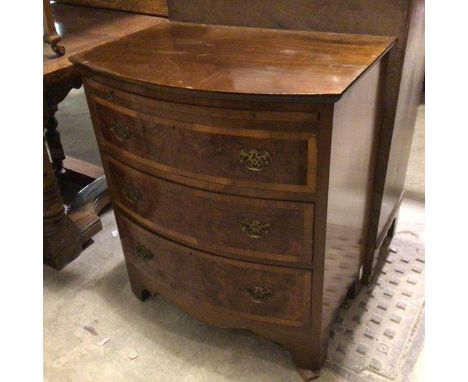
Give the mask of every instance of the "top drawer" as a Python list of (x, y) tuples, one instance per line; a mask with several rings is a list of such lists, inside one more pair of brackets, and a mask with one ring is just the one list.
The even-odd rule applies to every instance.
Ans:
[(314, 113), (242, 110), (224, 109), (173, 103), (139, 96), (114, 89), (99, 84), (97, 88), (89, 91), (98, 137), (104, 150), (124, 161), (138, 162), (144, 166), (148, 166), (160, 176), (170, 177), (179, 176), (178, 182), (194, 179), (219, 185), (288, 192), (311, 193), (315, 192), (316, 172), (316, 138), (315, 131), (318, 115)]

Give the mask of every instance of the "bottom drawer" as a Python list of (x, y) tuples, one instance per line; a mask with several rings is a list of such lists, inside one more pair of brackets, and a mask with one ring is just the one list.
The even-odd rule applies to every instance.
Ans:
[(172, 242), (150, 232), (133, 222), (122, 213), (116, 210), (116, 217), (126, 260), (162, 289), (201, 304), (227, 311), (242, 318), (284, 325), (302, 327), (308, 325), (310, 308), (311, 281), (312, 271), (256, 264), (229, 259), (205, 253)]

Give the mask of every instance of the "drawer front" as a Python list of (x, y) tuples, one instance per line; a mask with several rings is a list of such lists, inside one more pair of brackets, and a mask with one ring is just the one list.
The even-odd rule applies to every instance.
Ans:
[(200, 304), (231, 312), (244, 318), (293, 326), (305, 326), (308, 322), (310, 307), (311, 279), (312, 275), (310, 271), (248, 263), (207, 254), (175, 243), (153, 234), (134, 223), (117, 210), (116, 216), (126, 259), (128, 263), (135, 267), (163, 290), (170, 291), (171, 295), (191, 300)]
[[(164, 110), (157, 115), (137, 111), (95, 96), (93, 97), (95, 118), (104, 146), (115, 153), (122, 153), (122, 160), (128, 158), (152, 167), (163, 176), (179, 176), (186, 179), (194, 179), (223, 185), (288, 192), (314, 192), (316, 180), (316, 135), (309, 131), (304, 131), (303, 124), (281, 129), (278, 125), (287, 124), (287, 121), (259, 121), (255, 118), (248, 119), (215, 117), (211, 119), (204, 115), (177, 112), (177, 110)], [(287, 118), (275, 115), (277, 119)]]
[(220, 194), (192, 188), (158, 178), (133, 169), (107, 156), (106, 158), (108, 181), (114, 202), (139, 222), (157, 233), (188, 245), (219, 254), (253, 260), (288, 262), (310, 267), (312, 260), (313, 204), (307, 203), (273, 201)]

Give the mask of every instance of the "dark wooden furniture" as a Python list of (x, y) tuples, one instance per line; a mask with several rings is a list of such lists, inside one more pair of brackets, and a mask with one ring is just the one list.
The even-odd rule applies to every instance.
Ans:
[(244, 2), (233, 0), (168, 0), (170, 20), (199, 23), (285, 29), (395, 36), (399, 39), (389, 55), (389, 63), (385, 73), (384, 108), (373, 191), (372, 214), (369, 223), (368, 247), (364, 265), (364, 282), (369, 283), (377, 272), (384, 259), (395, 228), (400, 204), (404, 194), (404, 184), (414, 129), (417, 108), (420, 98), (424, 74), (424, 0), (293, 0), (251, 0)]
[(106, 8), (108, 9), (125, 11), (135, 13), (167, 17), (168, 13), (167, 4), (167, 0), (95, 0), (56, 0), (57, 3), (66, 4), (85, 6), (89, 6), (95, 8)]
[(65, 48), (61, 45), (57, 44), (61, 41), (61, 37), (57, 32), (52, 14), (51, 5), (49, 0), (43, 0), (43, 31), (44, 29), (43, 38), (44, 42), (51, 45), (51, 49), (59, 56), (65, 55)]
[[(43, 58), (43, 92), (44, 116), (43, 125), (45, 133), (44, 160), (44, 182), (43, 189), (44, 207), (43, 224), (44, 246), (44, 262), (56, 269), (60, 269), (77, 257), (90, 238), (102, 228), (98, 213), (109, 201), (109, 197), (106, 193), (105, 179), (96, 180), (104, 175), (102, 169), (72, 158), (66, 158), (61, 142), (55, 115), (59, 103), (65, 98), (72, 88), (79, 88), (81, 84), (80, 75), (68, 59), (71, 55), (159, 23), (165, 19), (114, 11), (65, 5), (53, 4), (51, 13), (45, 14), (46, 37), (45, 41), (57, 45), (60, 36), (62, 47), (66, 47), (66, 53), (60, 48), (61, 58), (45, 44)], [(83, 187), (91, 182), (95, 182), (80, 191), (73, 202), (73, 190)], [(55, 29), (51, 16), (53, 16), (61, 36), (53, 34)], [(70, 208), (67, 212), (63, 204), (70, 204)]]
[(109, 185), (133, 291), (140, 299), (160, 292), (195, 317), (218, 326), (246, 328), (286, 346), (292, 353), (305, 378), (317, 377), (325, 357), (329, 326), (335, 311), (359, 277), (365, 250), (382, 105), (383, 76), (387, 63), (385, 54), (394, 44), (394, 38), (385, 37), (208, 26), (180, 23), (164, 23), (70, 58), (82, 71), (85, 89)]

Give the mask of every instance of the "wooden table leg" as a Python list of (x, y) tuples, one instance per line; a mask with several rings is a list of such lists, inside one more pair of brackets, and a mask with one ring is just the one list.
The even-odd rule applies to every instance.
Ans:
[[(66, 96), (72, 88), (77, 88), (81, 86), (80, 76), (72, 76), (63, 79), (55, 84), (44, 84), (44, 96), (43, 123), (45, 140), (48, 150), (44, 144), (44, 249), (44, 263), (57, 269), (61, 269), (78, 256), (88, 241), (103, 228), (98, 215), (101, 210), (111, 202), (107, 189), (107, 185), (104, 178), (100, 179), (103, 174), (103, 169), (71, 158), (66, 158), (57, 128), (58, 123), (55, 117), (57, 106)], [(69, 211), (65, 211), (64, 202), (70, 205)], [(78, 171), (71, 169), (72, 165), (77, 165)]]
[(65, 213), (65, 209), (61, 198), (54, 174), (45, 145), (43, 148), (43, 238), (44, 242), (43, 247), (43, 259), (44, 263), (51, 266), (56, 269), (61, 269), (79, 255), (82, 249), (79, 230)]
[(44, 83), (43, 102), (43, 125), (48, 148), (52, 161), (54, 170), (57, 175), (63, 172), (63, 162), (65, 158), (64, 150), (60, 138), (60, 134), (58, 130), (58, 123), (55, 114), (58, 109), (58, 105), (68, 94), (73, 88), (77, 89), (81, 87), (82, 84), (79, 76), (72, 76), (71, 78), (67, 78), (60, 81), (57, 84), (51, 85)]
[(53, 166), (53, 170), (57, 175), (63, 171), (63, 161), (65, 158), (63, 147), (60, 138), (60, 134), (57, 129), (58, 123), (55, 114), (58, 109), (56, 105), (49, 105), (48, 108), (46, 115), (47, 115), (47, 119), (45, 127), (45, 136), (49, 150)]

